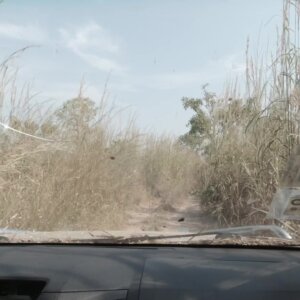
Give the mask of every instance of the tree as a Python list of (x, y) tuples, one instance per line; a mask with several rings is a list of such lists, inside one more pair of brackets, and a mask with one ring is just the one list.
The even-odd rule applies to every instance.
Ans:
[(206, 88), (208, 86), (204, 84), (203, 89), (203, 98), (190, 98), (186, 97), (182, 98), (183, 106), (185, 110), (190, 109), (194, 112), (194, 114), (189, 121), (187, 125), (189, 129), (187, 133), (180, 137), (180, 141), (196, 150), (203, 150), (203, 146), (204, 142), (208, 139), (211, 133), (212, 127), (212, 116), (216, 100), (215, 98), (215, 94), (208, 92)]
[(84, 137), (92, 122), (95, 118), (97, 113), (97, 108), (94, 102), (88, 98), (85, 98), (81, 96), (72, 99), (65, 102), (62, 107), (55, 112), (55, 116), (60, 127), (63, 131), (63, 133), (69, 137), (77, 138), (81, 141)]

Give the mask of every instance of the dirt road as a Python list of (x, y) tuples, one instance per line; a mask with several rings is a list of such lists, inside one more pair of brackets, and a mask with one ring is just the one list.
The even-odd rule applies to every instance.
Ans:
[(178, 203), (170, 204), (162, 204), (161, 201), (152, 201), (148, 203), (142, 203), (136, 207), (134, 211), (127, 212), (128, 221), (127, 230), (161, 231), (190, 231), (192, 232), (215, 228), (217, 227), (216, 221), (210, 216), (202, 212), (199, 203), (199, 201), (191, 197)]

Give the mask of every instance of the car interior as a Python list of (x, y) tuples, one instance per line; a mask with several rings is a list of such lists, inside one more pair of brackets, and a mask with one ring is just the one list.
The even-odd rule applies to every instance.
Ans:
[(47, 300), (58, 299), (62, 300), (81, 299), (103, 299), (108, 300), (143, 299), (234, 299), (239, 297), (245, 299), (298, 299), (300, 294), (298, 281), (300, 269), (300, 255), (298, 250), (294, 249), (223, 247), (207, 247), (203, 246), (195, 247), (186, 247), (126, 245), (113, 246), (85, 245), (8, 245), (0, 246), (0, 299), (43, 299)]

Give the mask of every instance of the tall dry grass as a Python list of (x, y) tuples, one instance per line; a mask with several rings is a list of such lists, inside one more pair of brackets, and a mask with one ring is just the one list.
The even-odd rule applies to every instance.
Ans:
[[(7, 83), (1, 90), (2, 98), (1, 123), (9, 126), (0, 130), (0, 227), (42, 230), (73, 230), (120, 229), (125, 228), (128, 221), (127, 211), (132, 211), (142, 202), (153, 201), (167, 203), (186, 199), (195, 182), (195, 175), (199, 158), (190, 150), (168, 137), (155, 137), (137, 131), (131, 121), (121, 129), (117, 130), (113, 119), (116, 114), (115, 110), (107, 106), (107, 99), (103, 98), (98, 105), (80, 93), (77, 97), (63, 103), (61, 107), (47, 112), (32, 101), (29, 93), (17, 93), (16, 82), (11, 80), (10, 72), (6, 70), (2, 75), (2, 81)], [(44, 110), (42, 114), (39, 108)]]
[[(300, 39), (300, 2), (295, 0), (283, 0), (282, 25), (278, 32), (278, 44), (275, 53), (261, 57), (251, 56), (251, 44), (247, 44), (245, 81), (245, 88), (239, 89), (235, 81), (221, 97), (206, 91), (192, 121), (198, 130), (190, 131), (180, 142), (172, 138), (151, 136), (136, 130), (130, 121), (122, 130), (116, 130), (112, 117), (115, 113), (107, 106), (104, 97), (98, 105), (79, 93), (78, 97), (66, 102), (58, 109), (46, 112), (33, 102), (29, 87), (18, 90), (17, 73), (9, 71), (9, 58), (0, 65), (0, 120), (16, 131), (3, 128), (0, 134), (0, 226), (43, 230), (62, 229), (93, 229), (122, 228), (127, 221), (126, 210), (132, 210), (141, 202), (159, 200), (162, 204), (184, 201), (193, 193), (207, 213), (216, 217), (221, 225), (259, 224), (273, 222), (266, 217), (269, 206), (278, 187), (290, 185), (286, 164), (291, 154), (300, 141)], [(193, 98), (190, 104), (194, 105), (198, 102)], [(300, 184), (293, 182), (293, 186)]]
[(201, 110), (205, 115), (208, 128), (204, 134), (198, 136), (198, 145), (204, 154), (206, 164), (200, 173), (198, 187), (198, 196), (203, 207), (210, 213), (217, 217), (220, 224), (226, 225), (239, 224), (256, 224), (273, 222), (266, 217), (269, 206), (278, 187), (289, 186), (290, 182), (286, 180), (287, 176), (286, 164), (294, 148), (299, 144), (300, 122), (300, 61), (299, 26), (300, 1), (284, 0), (282, 12), (282, 26), (279, 30), (277, 47), (276, 52), (261, 56), (251, 56), (251, 48), (248, 42), (246, 54), (246, 76), (239, 82), (245, 82), (245, 88), (239, 88), (236, 82), (228, 87), (224, 95), (219, 97), (205, 91), (202, 101), (209, 106)]

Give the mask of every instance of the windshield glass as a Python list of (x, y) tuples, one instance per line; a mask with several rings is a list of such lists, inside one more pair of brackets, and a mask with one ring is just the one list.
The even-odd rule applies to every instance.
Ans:
[(183, 235), (189, 244), (201, 239), (240, 238), (245, 236), (255, 238), (274, 237), (273, 241), (297, 239), (300, 216), (300, 41), (300, 2), (296, 0), (162, 1), (112, 0), (66, 1), (3, 0), (0, 6), (0, 235), (11, 236), (18, 234), (32, 238), (57, 239), (83, 240), (88, 239), (118, 241), (129, 236), (139, 242), (159, 236), (178, 244)]

